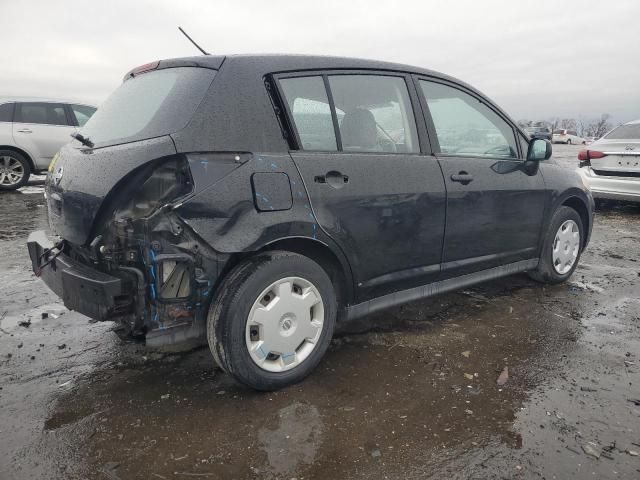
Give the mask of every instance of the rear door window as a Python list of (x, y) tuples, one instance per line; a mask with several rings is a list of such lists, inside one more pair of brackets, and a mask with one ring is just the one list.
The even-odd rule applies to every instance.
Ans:
[(321, 76), (311, 76), (307, 77), (287, 78), (280, 80), (280, 84), (297, 132), (302, 149), (314, 151), (337, 151), (336, 137), (333, 124), (329, 102), (323, 80)]
[(186, 126), (211, 85), (215, 75), (215, 70), (193, 67), (177, 67), (158, 70), (141, 74), (126, 81), (114, 91), (87, 122), (81, 131), (83, 136), (90, 139), (97, 147), (124, 143), (167, 135), (178, 131)]
[(329, 82), (339, 124), (343, 151), (412, 153), (420, 152), (415, 121), (406, 83), (403, 77), (380, 75), (329, 75)]
[(512, 126), (490, 108), (475, 97), (451, 86), (424, 80), (420, 80), (420, 85), (427, 103), (434, 125), (441, 153), (459, 156), (467, 156), (517, 158), (518, 154), (514, 132)]
[(0, 122), (11, 122), (13, 121), (13, 117), (14, 103), (6, 103), (1, 105), (0, 106)]
[(15, 122), (20, 123), (51, 125), (65, 126), (70, 125), (67, 118), (64, 106), (63, 104), (38, 102), (27, 102), (23, 103), (18, 103), (16, 107)]
[(75, 118), (76, 123), (79, 127), (83, 127), (95, 112), (96, 108), (84, 105), (79, 105), (71, 104), (70, 107)]

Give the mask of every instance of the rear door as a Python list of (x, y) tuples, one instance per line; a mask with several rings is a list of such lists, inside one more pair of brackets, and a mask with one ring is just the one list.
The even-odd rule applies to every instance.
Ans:
[(279, 87), (296, 133), (297, 147), (291, 154), (304, 180), (311, 202), (311, 208), (322, 229), (336, 241), (349, 259), (357, 282), (360, 300), (425, 283), (439, 275), (445, 216), (445, 195), (443, 178), (438, 162), (428, 149), (424, 124), (416, 124), (417, 97), (409, 77), (399, 73), (327, 72), (322, 74), (278, 76)]
[(526, 141), (517, 137), (514, 127), (485, 101), (457, 84), (421, 78), (418, 82), (427, 113), (427, 122), (436, 154), (441, 164), (447, 189), (447, 216), (442, 269), (444, 278), (457, 276), (536, 257), (546, 202), (546, 189), (540, 170), (528, 171), (523, 162), (526, 153), (520, 144), (526, 145)]
[(20, 102), (16, 104), (13, 128), (13, 135), (16, 145), (24, 149), (32, 155), (37, 169), (46, 169), (52, 158), (60, 149), (63, 145), (70, 141), (70, 136), (75, 130), (73, 123), (67, 114), (67, 110), (64, 104), (60, 103), (34, 102)]

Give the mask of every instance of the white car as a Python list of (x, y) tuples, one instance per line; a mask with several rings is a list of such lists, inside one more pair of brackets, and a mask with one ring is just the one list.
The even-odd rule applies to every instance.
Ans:
[(640, 119), (618, 126), (598, 140), (589, 145), (588, 149), (582, 150), (578, 156), (580, 163), (580, 172), (586, 184), (590, 187), (594, 199), (610, 199), (640, 202)]
[(553, 131), (552, 138), (552, 143), (575, 144), (585, 144), (585, 139), (579, 136), (576, 131), (564, 129), (557, 129)]
[(79, 103), (58, 100), (25, 98), (0, 98), (0, 190), (14, 190), (26, 184), (31, 173), (46, 170), (52, 158), (62, 146), (71, 140), (71, 134), (77, 132), (96, 111), (96, 107)]

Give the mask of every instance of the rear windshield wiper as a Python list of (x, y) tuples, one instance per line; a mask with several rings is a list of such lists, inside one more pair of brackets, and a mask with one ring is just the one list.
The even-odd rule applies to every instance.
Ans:
[(71, 134), (71, 137), (77, 140), (83, 144), (85, 146), (90, 147), (88, 148), (93, 148), (94, 144), (87, 136), (86, 138), (81, 134), (76, 132)]

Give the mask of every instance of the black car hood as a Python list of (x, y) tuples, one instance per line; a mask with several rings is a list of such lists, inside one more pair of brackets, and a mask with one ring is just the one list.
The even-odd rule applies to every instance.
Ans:
[(57, 156), (47, 177), (45, 188), (51, 228), (55, 234), (72, 243), (80, 245), (90, 242), (89, 236), (99, 211), (108, 194), (135, 169), (155, 159), (175, 154), (176, 150), (172, 140), (168, 135), (156, 138), (96, 149), (89, 149), (82, 147), (75, 141), (63, 147)]

